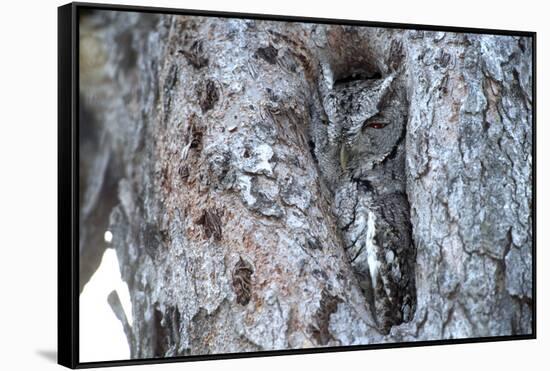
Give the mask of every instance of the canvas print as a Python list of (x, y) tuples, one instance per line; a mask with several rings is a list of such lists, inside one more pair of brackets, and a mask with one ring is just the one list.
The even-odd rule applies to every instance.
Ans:
[[(433, 341), (531, 336), (533, 332), (533, 36), (516, 34), (442, 31), (413, 26), (400, 28), (348, 23), (264, 19), (81, 8), (78, 15), (79, 305), (80, 362), (235, 354), (269, 351), (336, 349)], [(113, 353), (93, 353), (102, 347), (116, 349)]]

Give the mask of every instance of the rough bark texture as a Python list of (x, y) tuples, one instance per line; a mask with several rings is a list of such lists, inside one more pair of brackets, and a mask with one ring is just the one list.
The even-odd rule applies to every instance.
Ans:
[[(106, 228), (112, 231), (122, 276), (130, 288), (133, 322), (125, 327), (133, 358), (151, 357), (522, 334), (532, 333), (532, 158), (531, 40), (527, 38), (247, 20), (102, 12), (88, 15), (81, 20), (81, 178), (81, 288), (96, 268), (105, 246), (101, 239)], [(401, 159), (384, 186), (396, 181), (410, 236), (397, 233), (410, 247), (368, 255), (364, 260), (371, 276), (366, 284), (349, 252), (350, 232), (343, 227), (330, 166), (346, 169), (369, 162), (362, 152), (350, 160), (344, 150), (326, 161), (318, 158), (324, 119), (334, 120), (323, 103), (338, 81), (384, 79), (391, 75), (394, 97), (386, 102), (404, 115), (403, 134), (393, 158)], [(361, 212), (354, 203), (351, 208), (357, 225)], [(360, 181), (351, 177), (349, 182), (360, 192)], [(375, 113), (383, 115), (387, 109), (377, 104)], [(375, 129), (387, 125), (373, 121), (369, 126)], [(368, 234), (368, 216), (362, 233)], [(373, 276), (373, 264), (381, 268)]]

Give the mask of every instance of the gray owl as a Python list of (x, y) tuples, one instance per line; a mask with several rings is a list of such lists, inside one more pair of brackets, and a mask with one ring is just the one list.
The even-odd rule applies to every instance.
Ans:
[(345, 243), (346, 251), (379, 330), (386, 334), (392, 326), (411, 320), (415, 305), (414, 270), (415, 251), (412, 242), (408, 200), (405, 189), (405, 158), (404, 139), (406, 123), (407, 102), (397, 76), (393, 74), (381, 79), (356, 80), (319, 88), (324, 114), (313, 120), (312, 136), (315, 146), (315, 153), (324, 182), (331, 193), (333, 210)]

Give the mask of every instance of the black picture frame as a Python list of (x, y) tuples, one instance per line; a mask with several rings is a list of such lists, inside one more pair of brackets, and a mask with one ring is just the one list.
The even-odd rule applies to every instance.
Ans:
[[(75, 2), (58, 7), (58, 363), (69, 368), (83, 368), (195, 361), (333, 352), (409, 347), (536, 339), (536, 189), (536, 32), (410, 24), (275, 15), (135, 6)], [(89, 9), (218, 17), (223, 18), (241, 18), (263, 20), (347, 25), (481, 34), (521, 36), (532, 38), (533, 51), (532, 58), (533, 73), (532, 94), (533, 98), (532, 159), (532, 192), (533, 196), (532, 211), (533, 250), (532, 254), (533, 312), (533, 334), (446, 340), (441, 340), (380, 344), (269, 351), (162, 358), (114, 360), (95, 362), (79, 362), (79, 296), (78, 209), (79, 116), (79, 59), (79, 31), (78, 16), (80, 11)]]

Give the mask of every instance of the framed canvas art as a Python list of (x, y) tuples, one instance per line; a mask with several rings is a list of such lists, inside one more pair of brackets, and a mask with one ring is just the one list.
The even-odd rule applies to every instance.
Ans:
[(58, 8), (59, 197), (58, 308), (59, 364), (73, 368), (322, 352), (535, 338), (535, 59), (536, 33), (530, 32), (158, 8), (72, 3)]

